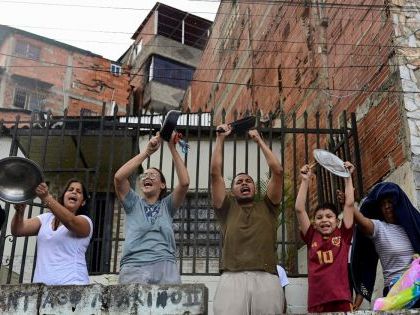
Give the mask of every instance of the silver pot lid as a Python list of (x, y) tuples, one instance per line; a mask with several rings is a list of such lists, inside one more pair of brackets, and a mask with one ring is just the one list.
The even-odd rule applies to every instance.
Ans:
[(350, 177), (350, 173), (344, 165), (344, 161), (342, 160), (337, 156), (330, 152), (326, 150), (320, 149), (317, 149), (313, 150), (313, 155), (317, 162), (323, 167), (333, 174), (342, 177)]
[(21, 157), (8, 157), (0, 160), (0, 199), (10, 203), (25, 203), (33, 200), (36, 196), (35, 189), (43, 180), (43, 174), (40, 168), (36, 163), (29, 159)]

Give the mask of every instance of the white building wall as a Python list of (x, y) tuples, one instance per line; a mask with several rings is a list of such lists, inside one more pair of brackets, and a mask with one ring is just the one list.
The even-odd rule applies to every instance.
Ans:
[[(199, 189), (207, 190), (209, 182), (210, 145), (208, 139), (200, 142), (200, 149), (198, 150), (199, 143), (195, 140), (189, 140), (190, 149), (187, 156), (187, 166), (190, 177), (190, 190)], [(233, 140), (226, 140), (224, 152), (224, 170), (226, 187), (230, 187), (230, 183), (233, 177), (233, 173), (245, 172), (246, 157), (245, 153), (246, 143), (243, 139), (236, 141), (236, 171), (233, 170), (234, 144)], [(258, 146), (253, 141), (248, 140), (248, 161), (249, 167), (248, 172), (256, 181), (257, 175)], [(171, 183), (171, 173), (172, 165), (170, 152), (165, 141), (163, 145), (163, 160), (162, 171), (166, 178), (167, 183)], [(259, 160), (261, 179), (266, 180), (269, 170), (262, 152), (260, 152), (260, 160)], [(150, 166), (159, 167), (160, 156), (159, 151), (151, 156), (151, 161)], [(280, 142), (277, 141), (273, 143), (273, 151), (280, 160)], [(146, 136), (140, 138), (140, 151), (145, 149), (149, 138)], [(197, 164), (197, 152), (199, 152), (199, 161)], [(174, 182), (176, 186), (177, 179), (175, 174)], [(212, 149), (214, 148), (215, 140), (212, 144)], [(146, 166), (145, 162), (142, 166)], [(198, 174), (198, 182), (196, 179)]]

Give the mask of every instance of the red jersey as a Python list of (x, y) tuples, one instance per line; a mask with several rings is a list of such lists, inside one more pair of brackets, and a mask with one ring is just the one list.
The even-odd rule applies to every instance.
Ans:
[(348, 254), (351, 243), (353, 228), (346, 229), (343, 223), (341, 227), (334, 230), (332, 234), (325, 238), (317, 231), (311, 225), (306, 234), (301, 236), (307, 245), (308, 251), (308, 308), (318, 305), (334, 301), (352, 301), (348, 275)]

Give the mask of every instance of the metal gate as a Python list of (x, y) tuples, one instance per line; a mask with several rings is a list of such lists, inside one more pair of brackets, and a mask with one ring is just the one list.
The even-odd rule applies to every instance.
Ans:
[[(124, 240), (124, 211), (114, 194), (113, 177), (116, 170), (130, 158), (139, 152), (139, 148), (159, 129), (164, 115), (143, 115), (138, 117), (98, 116), (86, 116), (70, 117), (65, 114), (57, 118), (47, 114), (45, 119), (39, 119), (39, 115), (33, 114), (29, 120), (17, 117), (15, 121), (0, 121), (1, 157), (21, 155), (31, 159), (39, 164), (43, 170), (51, 191), (56, 194), (69, 177), (78, 177), (87, 184), (91, 197), (90, 214), (94, 223), (94, 233), (87, 255), (88, 266), (90, 274), (118, 273), (121, 253)], [(296, 276), (306, 272), (299, 269), (299, 251), (303, 244), (298, 237), (297, 223), (294, 213), (294, 202), (299, 183), (298, 177), (300, 166), (313, 160), (311, 151), (315, 148), (324, 148), (355, 164), (357, 169), (354, 178), (357, 200), (362, 196), (362, 178), (355, 115), (342, 114), (339, 126), (334, 127), (332, 115), (317, 113), (310, 117), (305, 113), (298, 120), (294, 114), (275, 117), (271, 115), (269, 121), (260, 122), (258, 128), (267, 142), (282, 162), (284, 169), (283, 192), (278, 232), (278, 257), (290, 276)], [(210, 202), (210, 187), (209, 165), (215, 138), (215, 128), (212, 112), (186, 113), (181, 116), (177, 130), (183, 133), (191, 148), (184, 156), (191, 180), (190, 190), (186, 200), (174, 219), (174, 227), (177, 244), (177, 256), (181, 274), (202, 275), (218, 275), (221, 241), (218, 224)], [(36, 237), (14, 237), (10, 235), (10, 222), (15, 209), (10, 204), (2, 202), (7, 215), (7, 220), (1, 231), (0, 240), (1, 282), (6, 283), (31, 282), (36, 260)], [(231, 180), (238, 171), (245, 171), (254, 177), (257, 185), (258, 199), (263, 194), (269, 173), (263, 156), (255, 144), (246, 137), (234, 136), (226, 142), (224, 172), (226, 178)], [(344, 187), (341, 179), (331, 175), (318, 166), (316, 179), (317, 183), (310, 192), (309, 205), (325, 201), (335, 201), (335, 189)], [(159, 153), (152, 156), (144, 167), (156, 166), (163, 169), (170, 189), (176, 182), (173, 165), (166, 148), (162, 148)], [(25, 212), (26, 217), (34, 217), (45, 210), (36, 198)]]

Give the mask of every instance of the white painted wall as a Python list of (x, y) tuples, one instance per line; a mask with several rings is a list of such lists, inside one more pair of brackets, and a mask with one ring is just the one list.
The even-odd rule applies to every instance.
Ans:
[[(190, 189), (194, 190), (196, 187), (200, 189), (207, 189), (208, 185), (210, 155), (209, 151), (210, 147), (208, 140), (201, 141), (199, 153), (199, 166), (197, 163), (198, 141), (194, 140), (189, 140), (190, 149), (187, 158), (187, 166), (190, 177)], [(230, 187), (230, 183), (233, 177), (234, 142), (226, 139), (224, 153), (224, 170), (226, 187)], [(255, 180), (257, 177), (258, 146), (252, 141), (248, 141), (248, 161), (249, 167), (248, 172)], [(244, 172), (246, 159), (244, 154), (245, 150), (245, 141), (239, 139), (236, 143), (237, 156), (236, 157), (236, 169), (235, 173)], [(170, 152), (165, 141), (163, 148), (163, 160), (162, 171), (166, 178), (168, 184), (171, 182), (171, 176), (172, 162)], [(266, 179), (269, 170), (261, 151), (259, 161), (261, 178)], [(151, 156), (151, 161), (150, 165), (154, 167), (159, 167), (160, 155), (159, 151)], [(273, 143), (273, 151), (279, 159), (280, 157), (280, 142)], [(140, 151), (146, 147), (148, 142), (148, 137), (140, 137)], [(213, 140), (212, 149), (214, 148), (215, 143)], [(182, 154), (179, 146), (177, 146), (179, 152)], [(174, 183), (176, 184), (177, 180), (175, 175)], [(143, 166), (146, 167), (147, 163), (143, 163)], [(198, 173), (198, 182), (196, 180)]]

